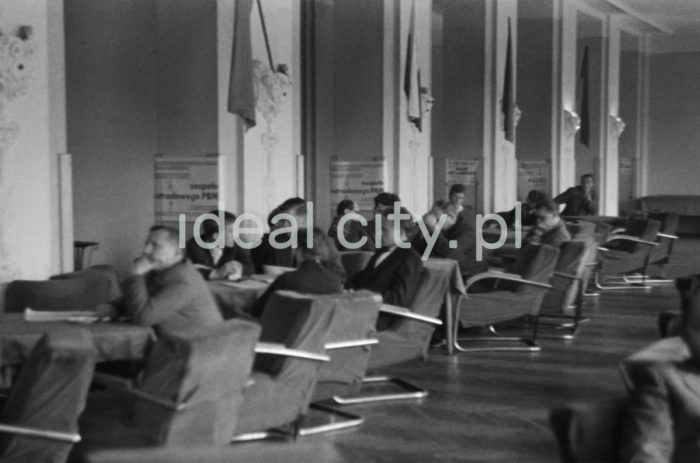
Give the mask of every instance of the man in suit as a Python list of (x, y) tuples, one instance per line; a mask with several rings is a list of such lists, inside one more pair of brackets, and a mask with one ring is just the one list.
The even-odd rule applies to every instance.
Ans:
[[(453, 259), (458, 262), (462, 274), (465, 279), (480, 272), (487, 270), (486, 263), (476, 261), (476, 237), (474, 228), (470, 220), (459, 213), (455, 203), (442, 201), (438, 201), (428, 213), (423, 216), (423, 222), (432, 237), (441, 216), (445, 217), (442, 228), (436, 239), (433, 247), (430, 253), (430, 257), (435, 257)], [(414, 237), (412, 245), (419, 255), (423, 256), (428, 244), (422, 232)], [(450, 247), (451, 242), (456, 246)]]
[(562, 216), (583, 216), (596, 215), (598, 210), (598, 200), (596, 191), (594, 189), (595, 180), (593, 174), (584, 174), (580, 180), (580, 185), (568, 189), (564, 192), (554, 198), (554, 201), (559, 204), (565, 204), (565, 208), (562, 212)]
[(189, 261), (185, 259), (183, 250), (179, 246), (179, 238), (178, 231), (172, 228), (163, 226), (155, 226), (150, 229), (142, 254), (134, 261), (130, 275), (123, 283), (124, 307), (134, 323), (149, 326), (153, 326), (158, 333), (167, 333), (216, 324), (222, 321), (222, 316), (204, 279)]
[[(269, 233), (263, 237), (261, 244), (252, 250), (251, 254), (254, 264), (256, 273), (263, 273), (264, 265), (270, 265), (297, 268), (296, 255), (292, 247), (276, 248), (271, 242)], [(274, 210), (279, 214), (288, 214), (293, 216), (298, 230), (307, 227), (307, 204), (302, 198), (295, 197), (285, 201)], [(328, 269), (335, 273), (345, 282), (346, 274), (336, 247), (331, 245), (327, 258), (324, 263)], [(272, 224), (274, 217), (269, 217), (268, 222), (271, 228), (271, 232), (277, 229), (288, 228), (294, 224), (283, 218)], [(289, 241), (292, 237), (287, 233), (275, 235), (275, 241), (281, 243)]]
[(621, 450), (621, 461), (639, 463), (664, 462), (683, 463), (700, 461), (700, 274), (676, 280), (676, 285), (681, 297), (682, 321), (682, 341), (687, 345), (688, 355), (655, 361), (629, 363), (624, 366), (632, 386), (630, 410), (625, 425)]
[(536, 224), (528, 233), (523, 240), (525, 244), (546, 244), (558, 246), (564, 242), (571, 240), (571, 236), (566, 227), (565, 223), (561, 218), (558, 212), (558, 205), (550, 198), (547, 197), (538, 203), (535, 207)]
[[(243, 276), (251, 275), (254, 271), (254, 266), (249, 251), (236, 245), (234, 238), (234, 224), (237, 218), (233, 213), (223, 212), (224, 224), (224, 246), (211, 249), (206, 249), (199, 246), (194, 237), (186, 242), (186, 255), (205, 278), (213, 280), (220, 279), (237, 279)], [(204, 243), (215, 243), (219, 237), (219, 224), (213, 220), (206, 220), (202, 222), (200, 237)], [(219, 217), (219, 210), (214, 210), (209, 213)]]
[[(407, 238), (409, 232), (413, 227), (411, 216), (405, 208), (400, 208), (400, 217), (396, 217), (394, 212), (387, 211), (380, 216), (381, 224), (381, 236), (380, 241), (381, 247), (377, 249), (365, 268), (354, 276), (346, 286), (350, 289), (367, 289), (381, 294), (385, 303), (409, 308), (413, 302), (419, 285), (421, 281), (423, 268), (420, 256), (411, 248)], [(378, 329), (387, 329), (391, 324), (388, 320), (380, 316), (378, 323)]]
[[(284, 273), (277, 277), (268, 289), (255, 303), (251, 311), (252, 316), (260, 317), (269, 298), (277, 290), (290, 290), (302, 293), (319, 294), (334, 294), (343, 292), (343, 282), (339, 275), (328, 269), (325, 264), (329, 257), (332, 245), (321, 229), (314, 226), (314, 230), (300, 229), (298, 237), (300, 243), (296, 251), (298, 266), (295, 271)], [(307, 237), (310, 232), (312, 236), (312, 247), (308, 247)]]

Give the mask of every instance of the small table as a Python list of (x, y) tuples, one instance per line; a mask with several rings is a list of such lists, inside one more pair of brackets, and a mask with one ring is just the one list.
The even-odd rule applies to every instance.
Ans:
[(246, 279), (246, 280), (235, 282), (223, 280), (211, 280), (207, 282), (224, 319), (228, 319), (238, 317), (245, 314), (249, 314), (255, 302), (269, 287), (269, 283), (255, 279)]
[(138, 359), (144, 357), (148, 347), (154, 338), (151, 328), (128, 323), (112, 322), (98, 322), (87, 324), (78, 324), (65, 321), (53, 322), (29, 322), (24, 319), (24, 314), (20, 313), (0, 314), (0, 362), (5, 365), (21, 364), (29, 355), (44, 333), (57, 332), (61, 330), (73, 330), (77, 327), (84, 329), (91, 334), (97, 353), (97, 362), (104, 361)]

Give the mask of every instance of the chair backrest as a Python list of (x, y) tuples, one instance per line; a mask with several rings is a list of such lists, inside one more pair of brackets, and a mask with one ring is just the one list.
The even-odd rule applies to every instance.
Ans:
[(550, 413), (550, 423), (558, 443), (562, 462), (566, 463), (583, 462), (610, 463), (619, 461), (618, 451), (620, 442), (626, 404), (626, 399), (617, 398), (582, 404), (572, 404), (553, 409)]
[[(336, 314), (328, 341), (333, 342), (373, 338), (376, 334), (376, 321), (382, 302), (381, 296), (370, 291), (362, 290), (333, 296), (316, 296), (322, 304), (326, 299), (329, 307), (335, 307)], [(339, 393), (346, 394), (360, 388), (366, 371), (372, 346), (346, 348), (328, 351), (331, 360), (321, 366), (314, 396), (314, 400), (323, 400)]]
[[(634, 236), (646, 241), (656, 241), (656, 237), (660, 229), (661, 222), (655, 220), (635, 218), (630, 218), (626, 225), (624, 234)], [(629, 241), (619, 240), (614, 242), (614, 249), (620, 250), (631, 253), (642, 252), (648, 252), (650, 247)]]
[(74, 278), (41, 281), (25, 280), (15, 280), (8, 285), (5, 295), (5, 312), (10, 313), (22, 312), (27, 308), (42, 310), (92, 310), (101, 304), (109, 302), (112, 294), (109, 282), (103, 279), (96, 280), (92, 278), (80, 277)]
[[(84, 408), (88, 389), (92, 378), (96, 354), (90, 334), (76, 327), (46, 334), (41, 339), (23, 365), (3, 409), (0, 419), (0, 423), (59, 432), (78, 433), (78, 417)], [(5, 433), (0, 433), (0, 459), (3, 463), (18, 462), (37, 462), (60, 463), (65, 462), (73, 444), (43, 438), (23, 437)]]
[[(521, 251), (519, 257), (512, 270), (515, 273), (520, 275), (525, 279), (541, 283), (550, 283), (559, 255), (559, 249), (551, 245), (543, 245), (531, 244), (524, 247)], [(529, 295), (537, 293), (541, 293), (542, 298), (545, 292), (540, 288), (525, 284), (516, 284), (517, 288), (509, 284), (498, 287), (505, 287), (523, 295)]]
[(91, 286), (96, 288), (96, 292), (102, 292), (105, 285), (108, 287), (108, 302), (116, 302), (122, 295), (121, 289), (117, 273), (114, 267), (110, 265), (96, 265), (86, 269), (52, 276), (49, 280), (62, 280), (80, 278), (85, 278), (89, 280)]
[(339, 253), (341, 262), (346, 272), (348, 282), (355, 274), (364, 269), (374, 253), (370, 251), (343, 251)]
[[(655, 212), (647, 214), (647, 219), (656, 220), (660, 222), (660, 227), (659, 232), (671, 235), (676, 235), (678, 229), (679, 219), (679, 215), (675, 213), (663, 212)], [(659, 245), (653, 248), (651, 252), (651, 262), (662, 264), (667, 262), (672, 252), (675, 240), (673, 239), (668, 238), (657, 240)]]
[(142, 400), (137, 400), (134, 406), (134, 424), (150, 431), (150, 443), (162, 446), (194, 444), (227, 445), (234, 434), (237, 415), (252, 367), (255, 347), (260, 333), (260, 326), (253, 322), (234, 319), (215, 325), (172, 334), (164, 334), (155, 344), (137, 386), (140, 390), (175, 403), (188, 405), (184, 410), (176, 411)]
[[(277, 291), (271, 296), (266, 305), (260, 321), (262, 328), (260, 341), (281, 344), (289, 348), (321, 354), (325, 354), (325, 344), (328, 340), (335, 320), (337, 309), (328, 300), (310, 295), (304, 295), (291, 291)], [(305, 405), (301, 406), (302, 410), (307, 406), (317, 380), (320, 363), (285, 356), (257, 355), (253, 369), (257, 372), (264, 373), (289, 387), (303, 391)]]
[[(560, 245), (560, 251), (555, 268), (555, 272), (559, 272), (580, 278), (582, 278), (585, 271), (587, 262), (586, 257), (596, 245), (590, 238), (588, 241), (573, 241), (565, 242)], [(541, 310), (544, 312), (567, 312), (569, 307), (574, 303), (580, 288), (580, 281), (561, 276), (555, 274), (551, 280), (552, 288), (547, 291), (542, 302)]]

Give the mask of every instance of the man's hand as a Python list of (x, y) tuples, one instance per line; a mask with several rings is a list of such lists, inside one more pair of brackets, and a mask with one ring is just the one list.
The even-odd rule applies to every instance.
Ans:
[(242, 264), (236, 261), (230, 261), (225, 264), (221, 267), (212, 271), (209, 277), (211, 279), (223, 279), (236, 280), (241, 278), (242, 276), (243, 267)]
[(143, 275), (149, 272), (155, 268), (155, 264), (145, 255), (141, 255), (134, 261), (132, 265), (131, 272), (134, 275)]
[(436, 216), (432, 213), (431, 214), (430, 212), (425, 214), (422, 218), (422, 219), (428, 230), (432, 233), (436, 227), (437, 225), (438, 220)]

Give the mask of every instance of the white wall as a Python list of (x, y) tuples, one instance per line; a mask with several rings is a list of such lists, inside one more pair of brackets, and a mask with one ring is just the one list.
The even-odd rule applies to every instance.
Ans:
[(32, 39), (36, 45), (35, 58), (26, 93), (7, 103), (2, 114), (7, 122), (15, 121), (20, 129), (12, 144), (0, 153), (0, 275), (0, 281), (16, 278), (41, 279), (60, 271), (61, 243), (59, 219), (57, 159), (58, 153), (65, 152), (65, 136), (63, 123), (65, 108), (59, 94), (64, 93), (63, 77), (52, 72), (62, 69), (62, 16), (55, 12), (62, 2), (45, 0), (4, 0), (0, 5), (0, 29), (6, 35), (15, 35), (19, 26), (30, 26), (33, 32)]
[(700, 182), (697, 177), (700, 169), (700, 103), (700, 52), (651, 54), (649, 110), (649, 137), (648, 194), (700, 194)]
[(65, 2), (68, 148), (73, 155), (74, 209), (75, 239), (100, 242), (100, 247), (93, 255), (92, 264), (105, 263), (114, 264), (122, 273), (128, 269), (131, 261), (140, 251), (148, 228), (154, 223), (153, 176), (153, 157), (159, 150), (157, 111), (156, 74), (158, 59), (156, 47), (157, 31), (155, 0), (69, 0)]

